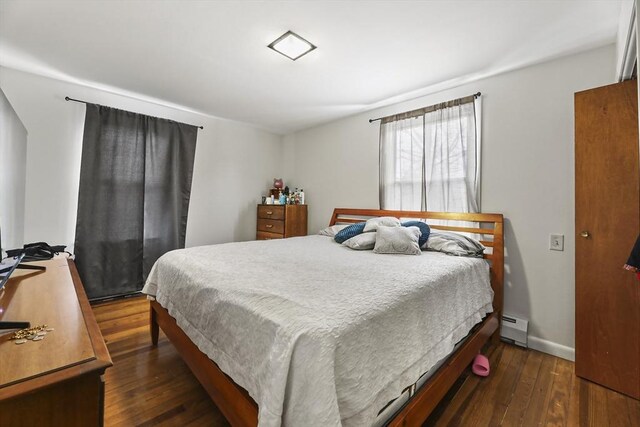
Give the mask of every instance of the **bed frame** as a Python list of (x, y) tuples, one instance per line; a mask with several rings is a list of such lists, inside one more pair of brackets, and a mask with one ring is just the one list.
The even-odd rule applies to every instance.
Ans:
[[(492, 252), (483, 256), (490, 262), (491, 285), (494, 292), (494, 312), (487, 316), (474, 330), (468, 338), (448, 359), (393, 417), (387, 425), (392, 427), (405, 426), (420, 426), (479, 352), (490, 340), (496, 343), (500, 336), (500, 320), (503, 308), (504, 255), (503, 230), (503, 218), (502, 214), (423, 212), (335, 208), (329, 225), (356, 223), (372, 217), (387, 216), (422, 219), (428, 223), (432, 220), (460, 221), (478, 223), (477, 227), (430, 224), (431, 228), (436, 229), (478, 234), (483, 236), (481, 242)], [(232, 426), (245, 427), (256, 426), (258, 422), (258, 406), (246, 391), (220, 370), (216, 364), (200, 351), (180, 328), (164, 308), (155, 301), (151, 301), (150, 318), (152, 343), (157, 346), (160, 327), (161, 328), (216, 405)]]

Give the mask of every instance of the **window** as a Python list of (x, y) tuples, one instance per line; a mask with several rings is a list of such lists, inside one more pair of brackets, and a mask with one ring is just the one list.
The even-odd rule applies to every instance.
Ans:
[(452, 212), (479, 212), (480, 151), (479, 112), (479, 102), (473, 96), (422, 110), (416, 113), (410, 113), (383, 119), (380, 132), (380, 205), (382, 209), (414, 210)]

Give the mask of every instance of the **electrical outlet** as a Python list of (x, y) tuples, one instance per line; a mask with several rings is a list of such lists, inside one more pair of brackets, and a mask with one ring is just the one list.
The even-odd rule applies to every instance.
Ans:
[(560, 234), (552, 234), (550, 235), (549, 248), (550, 250), (561, 251), (565, 250), (564, 249), (564, 235)]

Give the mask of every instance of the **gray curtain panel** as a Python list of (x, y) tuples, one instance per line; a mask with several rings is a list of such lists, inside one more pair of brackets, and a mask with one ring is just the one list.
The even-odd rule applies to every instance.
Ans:
[(198, 127), (93, 104), (87, 104), (82, 153), (75, 247), (76, 263), (88, 297), (94, 299), (132, 293), (140, 290), (154, 262), (167, 251), (184, 247)]

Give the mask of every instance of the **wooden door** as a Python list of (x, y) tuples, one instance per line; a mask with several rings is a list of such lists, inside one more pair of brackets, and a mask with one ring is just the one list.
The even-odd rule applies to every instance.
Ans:
[(635, 81), (628, 81), (575, 94), (575, 148), (576, 250), (576, 375), (636, 398), (640, 398), (640, 285), (634, 274), (622, 268), (626, 261), (640, 230), (640, 210), (638, 122), (637, 89)]

